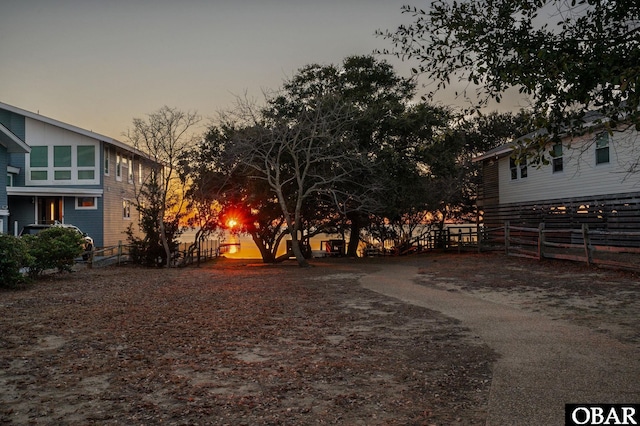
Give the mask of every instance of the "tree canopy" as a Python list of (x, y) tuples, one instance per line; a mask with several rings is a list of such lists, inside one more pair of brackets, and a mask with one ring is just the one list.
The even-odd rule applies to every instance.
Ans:
[(397, 75), (390, 65), (371, 56), (347, 57), (340, 66), (309, 64), (284, 83), (282, 89), (265, 97), (265, 106), (259, 106), (240, 98), (235, 108), (221, 114), (219, 124), (213, 125), (197, 149), (188, 153), (183, 162), (192, 182), (190, 197), (201, 195), (206, 199), (204, 204), (218, 203), (221, 217), (228, 211), (243, 211), (243, 232), (250, 233), (260, 249), (264, 261), (273, 261), (280, 241), (285, 232), (291, 234), (294, 253), (302, 265), (304, 242), (317, 232), (349, 232), (349, 255), (356, 256), (361, 230), (372, 220), (382, 220), (386, 217), (401, 217), (406, 209), (419, 211), (424, 209), (424, 200), (434, 198), (435, 194), (426, 195), (422, 181), (433, 178), (425, 173), (426, 161), (434, 158), (433, 150), (427, 148), (443, 135), (452, 116), (449, 109), (415, 101), (415, 82)]
[(416, 83), (413, 79), (399, 76), (389, 63), (369, 55), (348, 57), (339, 65), (309, 65), (303, 68), (291, 79), (286, 82), (282, 91), (269, 103), (269, 112), (271, 116), (285, 117), (324, 96), (339, 96), (342, 102), (350, 108), (352, 128), (349, 137), (356, 145), (355, 150), (369, 160), (368, 166), (354, 170), (351, 183), (341, 185), (342, 193), (334, 192), (336, 213), (342, 216), (350, 234), (348, 250), (349, 256), (356, 256), (362, 228), (368, 225), (372, 218), (388, 215), (401, 206), (397, 203), (390, 203), (390, 200), (399, 200), (398, 194), (408, 189), (407, 184), (420, 180), (418, 166), (422, 160), (423, 146), (433, 141), (434, 135), (446, 127), (450, 114), (447, 108), (416, 102)]
[(434, 0), (426, 10), (404, 5), (403, 12), (412, 16), (413, 22), (391, 31), (379, 31), (381, 35), (392, 42), (393, 48), (386, 51), (404, 59), (418, 60), (414, 73), (423, 74), (436, 85), (430, 96), (459, 82), (476, 89), (475, 97), (463, 90), (461, 94), (479, 99), (474, 105), (475, 109), (482, 107), (491, 99), (500, 101), (507, 90), (514, 88), (531, 99), (538, 119), (537, 124), (556, 134), (569, 123), (579, 124), (586, 111), (596, 109), (609, 118), (613, 128), (619, 120), (640, 127), (638, 83), (640, 72), (640, 4), (635, 0), (464, 0), (460, 1)]

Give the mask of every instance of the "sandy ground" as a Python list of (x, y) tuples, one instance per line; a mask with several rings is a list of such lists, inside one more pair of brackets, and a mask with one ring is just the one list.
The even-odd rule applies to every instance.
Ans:
[(640, 345), (639, 311), (640, 281), (634, 274), (583, 267), (565, 262), (540, 262), (491, 254), (453, 254), (398, 258), (317, 260), (312, 268), (302, 269), (288, 263), (275, 266), (256, 264), (252, 261), (222, 260), (202, 267), (177, 270), (152, 270), (129, 267), (113, 267), (53, 276), (20, 290), (0, 291), (0, 422), (7, 424), (152, 424), (309, 425), (322, 424), (415, 425), (484, 424), (495, 353), (456, 321), (437, 312), (403, 303), (361, 288), (357, 280), (390, 262), (402, 262), (419, 267), (419, 283), (453, 291), (470, 293), (593, 329), (630, 344)]

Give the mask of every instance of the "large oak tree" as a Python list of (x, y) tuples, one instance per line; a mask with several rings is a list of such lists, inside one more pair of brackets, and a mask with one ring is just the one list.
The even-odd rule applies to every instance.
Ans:
[[(270, 102), (268, 113), (274, 117), (286, 117), (299, 111), (324, 96), (339, 96), (350, 109), (352, 126), (350, 139), (358, 153), (369, 160), (370, 167), (353, 170), (352, 185), (357, 183), (358, 187), (349, 187), (346, 183), (342, 183), (343, 194), (335, 190), (336, 199), (334, 205), (338, 207), (336, 213), (344, 217), (350, 228), (347, 255), (356, 257), (361, 232), (373, 218), (391, 214), (406, 205), (407, 198), (400, 200), (400, 194), (407, 193), (405, 183), (415, 180), (424, 145), (432, 142), (435, 133), (445, 127), (449, 119), (448, 110), (416, 101), (416, 83), (413, 79), (399, 76), (388, 62), (367, 55), (347, 57), (340, 65), (326, 65), (312, 64), (303, 68), (292, 78), (286, 82), (281, 93)], [(362, 191), (364, 185), (368, 191)]]

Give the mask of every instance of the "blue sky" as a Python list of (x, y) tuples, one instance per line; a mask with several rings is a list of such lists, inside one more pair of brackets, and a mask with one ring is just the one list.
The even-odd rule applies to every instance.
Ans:
[[(401, 7), (407, 0), (177, 0), (6, 0), (3, 4), (0, 20), (0, 52), (3, 62), (0, 72), (0, 101), (118, 139), (130, 127), (134, 117), (143, 117), (165, 105), (185, 110), (195, 110), (204, 117), (214, 117), (219, 110), (232, 107), (236, 95), (261, 99), (263, 90), (275, 90), (300, 68), (310, 63), (337, 64), (350, 55), (370, 54), (373, 50), (391, 47), (388, 41), (373, 35), (377, 29), (392, 29), (404, 22), (410, 22), (410, 16), (401, 14)], [(408, 76), (411, 65), (390, 59), (399, 74)]]

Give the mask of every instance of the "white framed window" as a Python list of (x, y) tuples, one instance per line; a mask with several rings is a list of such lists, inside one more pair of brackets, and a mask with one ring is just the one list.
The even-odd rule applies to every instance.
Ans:
[(128, 163), (128, 181), (129, 183), (133, 183), (134, 181), (134, 169), (133, 156), (129, 156)]
[(561, 143), (555, 143), (551, 152), (552, 158), (552, 167), (553, 173), (563, 172), (563, 147)]
[(110, 174), (110, 151), (111, 151), (109, 147), (104, 147), (104, 154), (103, 152), (104, 157), (103, 166), (104, 170), (103, 171), (105, 176), (109, 176)]
[(122, 202), (123, 210), (123, 219), (131, 219), (131, 201), (127, 199), (123, 199), (123, 204)]
[(75, 205), (75, 209), (78, 210), (96, 210), (98, 205), (96, 197), (76, 197)]
[(49, 161), (48, 146), (33, 146), (29, 155), (29, 160), (30, 172), (28, 178), (33, 181), (48, 181), (49, 175)]
[(607, 164), (610, 162), (609, 143), (609, 134), (606, 132), (602, 132), (596, 135), (596, 144), (595, 148), (596, 158), (596, 165), (603, 164)]
[(516, 180), (519, 178), (526, 178), (528, 174), (528, 172), (526, 164), (517, 164), (516, 160), (514, 158), (510, 158), (510, 170), (511, 180)]
[(122, 156), (118, 153), (116, 153), (116, 180), (121, 181), (122, 179)]
[(76, 148), (77, 177), (77, 179), (81, 181), (86, 180), (94, 180), (96, 172), (96, 147), (92, 145), (78, 145)]
[(43, 146), (32, 146), (31, 152), (27, 154), (25, 179), (27, 185), (75, 185), (98, 184), (99, 180), (97, 169), (99, 162), (99, 153), (96, 144), (86, 140), (83, 140), (64, 145)]

